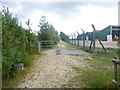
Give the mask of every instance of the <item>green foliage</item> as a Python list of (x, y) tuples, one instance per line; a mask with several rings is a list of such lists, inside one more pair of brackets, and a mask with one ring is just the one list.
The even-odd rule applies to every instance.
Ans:
[(38, 34), (38, 38), (40, 41), (42, 40), (46, 40), (53, 41), (50, 43), (54, 44), (56, 44), (54, 43), (58, 41), (58, 33), (53, 26), (46, 21), (46, 17), (45, 16), (41, 16), (43, 17), (41, 18), (38, 26), (40, 27), (40, 30)]
[[(2, 66), (3, 64), (2, 71), (3, 77), (12, 77), (16, 75), (17, 71), (18, 70), (12, 71), (11, 70), (12, 65), (17, 64), (21, 62), (25, 64), (26, 63), (24, 63), (26, 59), (25, 60), (26, 56), (30, 56), (30, 53), (35, 53), (37, 50), (37, 36), (36, 36), (32, 33), (28, 32), (30, 31), (25, 29), (21, 26), (19, 26), (19, 22), (17, 17), (12, 17), (12, 13), (9, 12), (8, 8), (3, 8), (2, 15)], [(30, 60), (26, 61), (29, 62), (29, 61)]]
[(66, 42), (69, 41), (69, 37), (65, 34), (66, 33), (60, 32), (60, 38), (64, 41)]

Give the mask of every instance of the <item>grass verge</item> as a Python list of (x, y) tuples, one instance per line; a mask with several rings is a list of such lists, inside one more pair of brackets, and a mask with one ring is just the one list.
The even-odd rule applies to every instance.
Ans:
[[(34, 63), (33, 63), (36, 58), (34, 57), (38, 57), (35, 53), (34, 55), (28, 56), (24, 59), (27, 59), (26, 62), (23, 62), (27, 65), (25, 65), (24, 70), (21, 71), (17, 73), (17, 75), (15, 77), (7, 79), (3, 78), (2, 81), (2, 88), (13, 88), (17, 87), (18, 84), (22, 82), (22, 81), (25, 77), (30, 71), (30, 68), (34, 66)], [(29, 63), (28, 61), (29, 59)]]
[[(76, 85), (81, 88), (103, 88), (107, 89), (111, 88), (115, 88), (112, 82), (111, 82), (113, 78), (114, 80), (114, 69), (113, 65), (114, 65), (112, 62), (112, 58), (116, 56), (118, 56), (118, 50), (116, 49), (107, 49), (108, 53), (100, 54), (91, 54), (88, 56), (87, 57), (82, 55), (82, 56), (80, 55), (79, 57), (84, 57), (84, 59), (87, 63), (87, 64), (84, 68), (72, 66), (72, 68), (76, 71), (77, 75), (69, 81), (70, 83), (67, 83), (67, 86), (70, 87), (75, 87), (75, 81), (77, 83)], [(70, 82), (72, 81), (74, 81), (74, 82)]]

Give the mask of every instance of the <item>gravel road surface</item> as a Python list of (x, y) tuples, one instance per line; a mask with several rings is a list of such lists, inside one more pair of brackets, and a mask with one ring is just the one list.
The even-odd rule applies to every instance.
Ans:
[[(29, 75), (28, 73), (27, 75), (24, 79), (21, 84), (16, 87), (19, 88), (62, 88), (63, 86), (64, 85), (69, 82), (70, 79), (77, 75), (77, 73), (70, 67), (72, 66), (79, 67), (83, 67), (87, 64), (84, 59), (74, 55), (75, 56), (71, 55), (66, 55), (69, 53), (70, 54), (75, 52), (75, 54), (87, 54), (87, 53), (80, 51), (83, 53), (81, 53), (77, 50), (78, 51), (66, 50), (65, 52), (65, 47), (66, 47), (63, 43), (63, 41), (60, 46), (60, 47), (62, 51), (63, 49), (62, 54), (58, 55), (56, 55), (56, 51), (57, 49), (48, 50), (44, 52), (44, 54), (34, 61), (34, 66), (35, 67), (31, 68)], [(67, 51), (67, 54), (66, 53)]]

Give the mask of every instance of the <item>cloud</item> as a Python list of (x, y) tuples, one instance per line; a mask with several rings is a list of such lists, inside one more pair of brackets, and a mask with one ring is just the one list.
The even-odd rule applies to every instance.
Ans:
[(16, 16), (17, 15), (19, 19), (20, 20), (27, 17), (27, 14), (24, 13), (26, 12), (22, 13), (22, 12), (24, 9), (21, 3), (19, 2), (2, 2), (2, 6), (5, 6), (7, 8), (8, 7), (10, 12), (11, 12), (13, 16)]
[(65, 19), (67, 19), (68, 16), (69, 19), (70, 13), (73, 13), (77, 11), (76, 9), (77, 7), (86, 6), (89, 4), (96, 6), (111, 7), (116, 6), (116, 3), (111, 2), (107, 3), (109, 2), (89, 2), (91, 1), (87, 2), (82, 1), (80, 2), (61, 2), (58, 0), (60, 2), (45, 2), (39, 1), (35, 2), (34, 0), (34, 2), (32, 1), (24, 2), (26, 1), (22, 2), (19, 1), (15, 2), (3, 2), (3, 6), (4, 5), (8, 6), (11, 12), (18, 15), (20, 18), (20, 19), (29, 17), (32, 11), (33, 13), (35, 9), (36, 10), (42, 10), (55, 13), (60, 15), (60, 16), (64, 18), (64, 16), (67, 16)]
[(21, 13), (26, 13), (27, 15), (32, 14), (30, 13), (34, 11), (35, 10), (39, 10), (37, 11), (42, 10), (46, 12), (50, 12), (58, 14), (62, 17), (67, 16), (69, 16), (69, 14), (75, 11), (76, 7), (80, 6), (84, 3), (79, 3), (75, 2), (71, 3), (73, 2), (51, 2), (47, 3), (41, 2), (25, 2), (21, 3), (23, 7), (23, 11), (22, 9)]
[[(120, 0), (68, 0), (70, 1), (66, 0), (19, 0), (19, 2), (118, 2)], [(16, 0), (4, 0), (4, 2), (16, 2)]]
[(110, 8), (98, 6), (97, 7), (92, 5), (87, 5), (89, 6), (83, 6), (79, 8), (81, 8), (81, 12), (78, 13), (77, 11), (74, 17), (76, 17), (72, 20), (68, 22), (75, 26), (71, 26), (74, 27), (74, 32), (75, 30), (79, 30), (79, 32), (81, 32), (80, 30), (81, 28), (85, 30), (86, 31), (91, 31), (93, 30), (91, 26), (91, 24), (94, 24), (97, 30), (101, 30), (109, 25), (117, 25), (118, 23), (118, 11), (117, 7), (110, 7), (112, 8), (108, 7)]
[(6, 7), (10, 7), (9, 10), (13, 13), (17, 13), (21, 11), (23, 9), (21, 4), (18, 2), (2, 2), (2, 5)]
[(112, 24), (117, 25), (118, 21), (117, 22), (118, 18), (117, 2), (94, 2), (90, 1), (86, 2), (83, 1), (79, 2), (61, 2), (63, 1), (55, 2), (51, 2), (45, 1), (47, 2), (42, 2), (36, 1), (38, 2), (4, 2), (3, 4), (9, 7), (10, 9), (13, 13), (18, 15), (19, 20), (23, 22), (23, 26), (27, 28), (25, 21), (27, 21), (28, 17), (31, 20), (32, 24), (32, 29), (35, 30), (39, 30), (38, 25), (39, 22), (42, 15), (44, 15), (46, 16), (48, 21), (52, 23), (56, 30), (66, 32), (64, 33), (69, 34), (77, 31), (81, 33), (82, 33), (81, 28), (87, 32), (88, 31), (92, 31), (92, 29), (91, 24), (95, 24), (96, 29), (100, 30)]
[[(76, 17), (74, 18), (73, 19), (69, 21), (68, 27), (70, 27), (73, 29), (70, 29), (72, 33), (73, 30), (75, 32), (76, 30), (80, 32), (83, 32), (79, 29), (83, 28), (82, 29), (86, 31), (86, 32), (91, 31), (93, 30), (91, 26), (91, 24), (94, 24), (97, 30), (101, 30), (109, 25), (117, 25), (118, 23), (118, 11), (116, 7), (112, 8), (101, 7), (97, 7), (92, 5), (87, 5), (89, 6), (83, 6), (79, 8), (81, 8), (81, 12), (78, 13), (78, 12), (75, 13), (73, 17)], [(74, 28), (74, 29), (72, 28), (73, 26)]]

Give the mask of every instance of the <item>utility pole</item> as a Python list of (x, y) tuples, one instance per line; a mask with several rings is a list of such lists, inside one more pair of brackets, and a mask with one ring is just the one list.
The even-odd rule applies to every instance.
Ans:
[(85, 50), (85, 32), (82, 28), (81, 30), (83, 31), (83, 47)]

